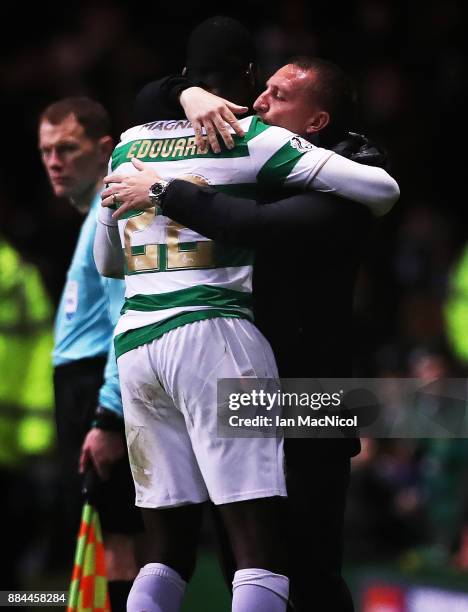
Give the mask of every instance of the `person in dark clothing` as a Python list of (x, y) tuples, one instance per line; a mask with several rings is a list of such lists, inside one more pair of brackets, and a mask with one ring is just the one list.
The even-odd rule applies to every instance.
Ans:
[[(351, 339), (353, 290), (362, 249), (373, 222), (372, 214), (364, 206), (323, 193), (302, 194), (269, 203), (231, 197), (178, 179), (166, 185), (160, 204), (165, 215), (213, 240), (255, 248), (254, 297), (256, 323), (271, 343), (281, 377), (351, 377), (352, 344)], [(288, 494), (291, 577), (291, 599), (296, 610), (320, 609), (343, 612), (353, 610), (351, 597), (341, 574), (343, 516), (349, 476), (350, 457), (360, 452), (357, 439), (333, 440), (288, 439), (285, 443)], [(330, 89), (334, 81), (341, 86), (333, 88), (349, 101), (349, 90), (340, 70), (326, 62), (316, 61), (306, 63), (300, 60), (289, 71), (280, 75), (288, 81), (305, 77), (316, 96), (316, 130), (311, 133), (305, 124), (300, 132), (328, 145), (336, 145), (339, 151), (357, 160), (379, 164), (384, 160), (382, 154), (357, 135), (350, 136), (346, 102), (321, 92), (320, 79), (324, 79)], [(283, 92), (276, 73), (269, 82), (268, 89), (254, 104), (266, 122), (274, 109), (274, 123), (288, 128), (288, 117), (276, 105)], [(179, 78), (149, 85), (138, 99), (141, 119), (150, 106), (147, 100), (155, 95), (170, 107), (184, 86)], [(162, 109), (156, 104), (153, 116), (161, 118)], [(180, 117), (180, 110), (170, 109), (170, 118)], [(329, 120), (335, 111), (337, 118), (331, 125)], [(109, 189), (102, 197), (112, 199)], [(120, 200), (125, 201), (119, 185)]]
[[(267, 205), (224, 195), (208, 189), (201, 189), (185, 181), (174, 181), (169, 187), (162, 204), (165, 215), (213, 239), (256, 248), (256, 263), (254, 269), (254, 311), (258, 327), (271, 343), (282, 378), (315, 378), (352, 377), (352, 310), (353, 290), (362, 249), (373, 222), (370, 213), (362, 206), (321, 194), (301, 194)], [(325, 440), (285, 438), (289, 518), (289, 531), (291, 575), (291, 598), (297, 610), (308, 610), (311, 605), (328, 610), (352, 610), (351, 599), (341, 575), (343, 524), (346, 491), (349, 481), (350, 457), (359, 452), (359, 441), (355, 439), (329, 439)], [(288, 258), (275, 244), (283, 243), (293, 236)]]

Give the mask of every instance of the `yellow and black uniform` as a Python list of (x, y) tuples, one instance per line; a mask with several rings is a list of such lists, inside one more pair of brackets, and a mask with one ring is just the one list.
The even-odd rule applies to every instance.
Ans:
[(3, 527), (2, 536), (3, 558), (9, 560), (4, 565), (0, 577), (0, 588), (11, 589), (17, 587), (16, 564), (28, 539), (28, 530), (34, 517), (33, 496), (25, 468), (29, 459), (50, 451), (54, 443), (54, 428), (52, 416), (53, 401), (51, 351), (53, 345), (52, 330), (52, 306), (47, 296), (36, 268), (22, 260), (16, 251), (0, 237), (0, 489), (2, 493), (2, 502), (0, 506), (0, 521)]
[(50, 449), (54, 436), (52, 413), (53, 402), (51, 352), (53, 344), (52, 331), (52, 307), (43, 287), (38, 271), (31, 265), (24, 262), (12, 247), (0, 238), (0, 466), (15, 468), (28, 456), (40, 454)]

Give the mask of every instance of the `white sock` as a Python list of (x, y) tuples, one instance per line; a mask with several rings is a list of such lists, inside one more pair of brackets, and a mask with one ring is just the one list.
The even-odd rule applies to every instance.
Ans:
[(285, 576), (273, 573), (263, 569), (250, 568), (236, 571), (233, 582), (233, 593), (232, 612), (286, 612), (289, 593), (289, 579)]
[(180, 608), (186, 587), (186, 583), (177, 572), (164, 564), (156, 563), (151, 563), (144, 566), (136, 577), (130, 592), (127, 602), (127, 612), (178, 612)]

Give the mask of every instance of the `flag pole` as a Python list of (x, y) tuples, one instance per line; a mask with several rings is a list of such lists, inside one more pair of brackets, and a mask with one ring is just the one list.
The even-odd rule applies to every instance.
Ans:
[(111, 612), (105, 565), (105, 554), (101, 528), (98, 513), (93, 503), (95, 501), (96, 491), (99, 482), (93, 466), (85, 474), (82, 490), (85, 501), (83, 508), (80, 527), (78, 534), (74, 563), (67, 608), (67, 612)]

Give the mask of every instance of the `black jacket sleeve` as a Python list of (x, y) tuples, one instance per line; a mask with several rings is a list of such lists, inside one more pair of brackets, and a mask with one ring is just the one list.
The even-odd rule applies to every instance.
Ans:
[(220, 193), (210, 188), (203, 188), (183, 180), (175, 180), (169, 186), (165, 195), (162, 208), (165, 215), (211, 239), (246, 247), (259, 247), (283, 236), (289, 230), (297, 235), (302, 229), (309, 239), (313, 239), (314, 235), (322, 237), (324, 229), (330, 230), (334, 223), (342, 225), (356, 213), (366, 216), (371, 214), (367, 208), (360, 204), (324, 193), (314, 192), (303, 193), (267, 204), (260, 204), (255, 200), (235, 197)]
[(137, 95), (134, 108), (134, 124), (138, 125), (158, 120), (166, 120), (184, 118), (183, 110), (179, 102), (178, 98), (181, 92), (189, 87), (198, 85), (198, 83), (193, 81), (182, 75), (174, 75), (148, 83)]

